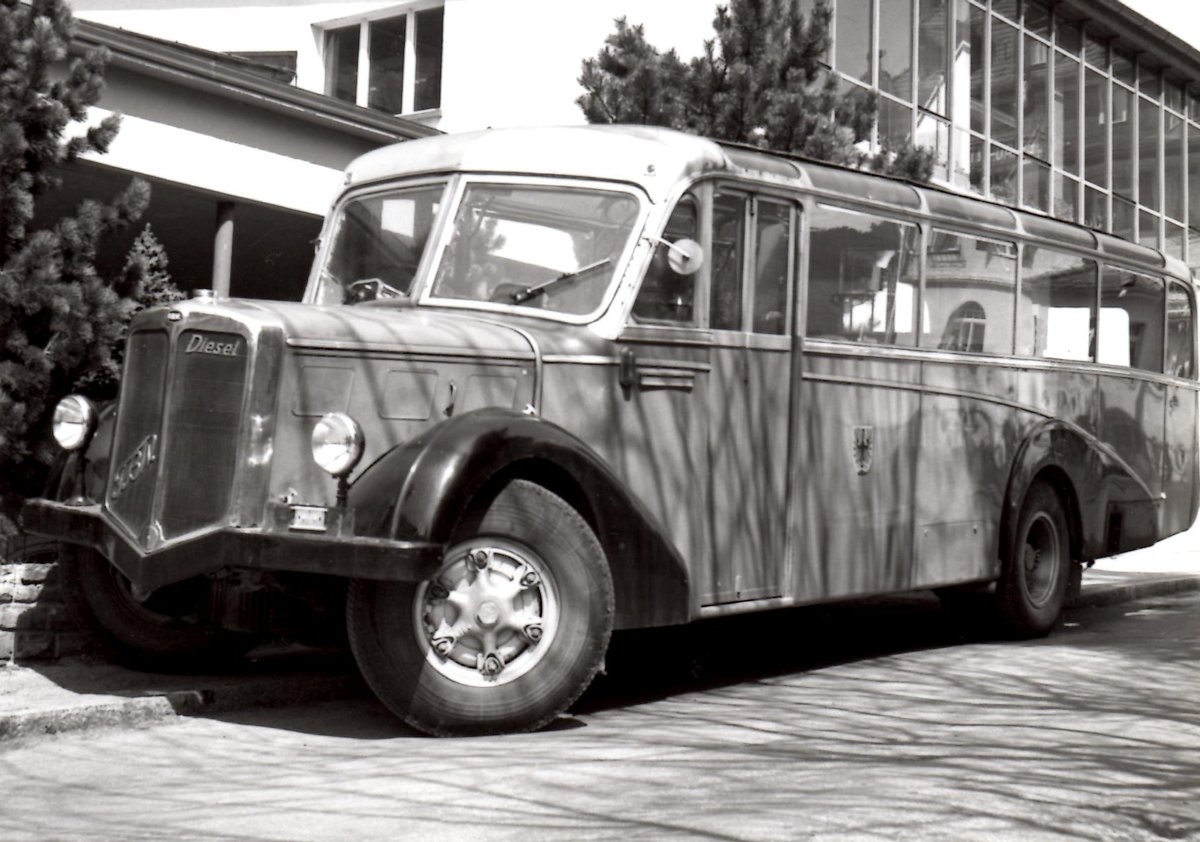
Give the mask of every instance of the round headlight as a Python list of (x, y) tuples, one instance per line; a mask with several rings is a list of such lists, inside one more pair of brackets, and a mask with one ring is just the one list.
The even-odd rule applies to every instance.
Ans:
[(349, 415), (342, 413), (330, 413), (323, 416), (314, 427), (311, 442), (314, 461), (323, 469), (335, 477), (343, 477), (351, 471), (363, 454), (364, 437), (360, 427)]
[(71, 395), (61, 400), (57, 405), (53, 415), (52, 432), (59, 445), (66, 450), (76, 450), (86, 446), (96, 427), (98, 416), (97, 410), (91, 401), (81, 396)]

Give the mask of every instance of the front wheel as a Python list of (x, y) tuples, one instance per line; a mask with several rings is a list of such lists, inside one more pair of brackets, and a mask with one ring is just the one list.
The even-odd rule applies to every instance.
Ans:
[(1056, 623), (1063, 608), (1070, 573), (1069, 538), (1067, 521), (1059, 497), (1050, 486), (1038, 481), (1028, 490), (1009, 542), (996, 592), (997, 606), (1004, 629), (1014, 637), (1028, 638), (1045, 636)]
[(535, 484), (517, 479), (506, 486), (487, 508), (462, 529), (437, 575), (422, 583), (353, 581), (348, 592), (347, 617), (351, 649), (368, 684), (386, 706), (413, 728), (435, 735), (462, 735), (534, 730), (548, 724), (580, 696), (601, 666), (613, 625), (614, 601), (611, 575), (597, 538), (582, 517), (560, 497)]

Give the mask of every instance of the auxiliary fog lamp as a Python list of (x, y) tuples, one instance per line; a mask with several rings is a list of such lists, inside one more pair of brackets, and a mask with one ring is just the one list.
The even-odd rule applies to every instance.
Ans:
[(364, 449), (364, 437), (360, 426), (348, 414), (337, 412), (324, 415), (314, 427), (311, 440), (312, 456), (316, 464), (338, 480), (338, 506), (346, 506), (347, 477), (360, 460)]
[(98, 418), (98, 413), (93, 403), (86, 398), (78, 395), (71, 395), (60, 400), (54, 411), (52, 423), (52, 431), (55, 439), (62, 448), (69, 451), (79, 450), (87, 445), (96, 429)]

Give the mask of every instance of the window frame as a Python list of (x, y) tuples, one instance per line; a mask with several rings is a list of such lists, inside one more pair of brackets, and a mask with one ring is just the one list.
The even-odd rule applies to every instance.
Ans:
[[(436, 9), (445, 10), (446, 0), (416, 0), (412, 2), (346, 17), (329, 20), (317, 25), (321, 32), (321, 58), (325, 74), (323, 92), (329, 96), (335, 96), (336, 84), (335, 68), (330, 63), (332, 38), (336, 32), (359, 27), (356, 89), (353, 104), (369, 108), (371, 63), (370, 56), (371, 25), (380, 21), (405, 18), (405, 41), (401, 98), (402, 110), (393, 114), (434, 116), (441, 112), (442, 94), (439, 90), (438, 105), (418, 110), (408, 106), (415, 104), (417, 72), (417, 31), (416, 20), (419, 13)], [(445, 34), (443, 17), (443, 48)], [(444, 67), (444, 49), (441, 61)]]

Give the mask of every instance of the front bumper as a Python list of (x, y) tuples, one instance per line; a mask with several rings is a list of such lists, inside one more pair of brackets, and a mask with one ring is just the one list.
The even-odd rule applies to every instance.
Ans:
[(124, 574), (137, 589), (147, 591), (226, 567), (328, 574), (342, 577), (402, 581), (420, 581), (432, 577), (440, 567), (444, 548), (440, 544), (369, 537), (296, 534), (252, 528), (223, 528), (170, 544), (149, 553), (134, 545), (107, 521), (100, 505), (70, 505), (44, 499), (28, 500), (21, 512), (23, 531), (69, 543), (85, 545), (96, 549)]

